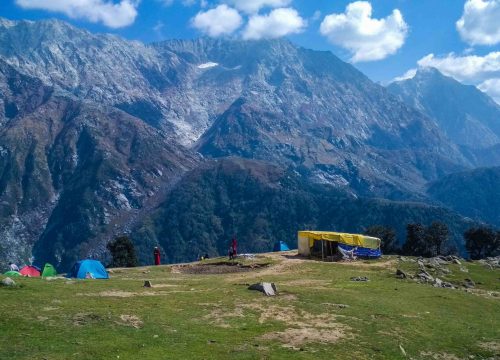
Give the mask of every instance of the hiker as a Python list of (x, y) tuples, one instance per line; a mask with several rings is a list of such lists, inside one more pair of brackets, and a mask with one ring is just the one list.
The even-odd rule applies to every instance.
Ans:
[(229, 260), (234, 260), (234, 257), (233, 248), (231, 245), (228, 250), (228, 254)]
[(20, 271), (19, 267), (15, 264), (13, 263), (9, 263), (10, 272), (11, 271), (15, 271), (19, 272)]
[(209, 259), (210, 258), (208, 253), (206, 253), (203, 258), (205, 259)]
[(232, 252), (233, 253), (233, 257), (236, 257), (237, 255), (237, 243), (236, 236), (233, 236), (231, 244)]
[(159, 265), (161, 264), (160, 257), (160, 251), (157, 246), (156, 248), (155, 246), (154, 251), (154, 261), (155, 265)]

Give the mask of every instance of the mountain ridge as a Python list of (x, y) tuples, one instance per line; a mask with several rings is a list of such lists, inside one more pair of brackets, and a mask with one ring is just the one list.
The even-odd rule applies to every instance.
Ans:
[[(168, 248), (171, 237), (183, 250), (200, 232), (183, 229), (183, 224), (204, 214), (214, 222), (200, 224), (204, 235), (199, 241), (221, 251), (220, 219), (227, 219), (219, 190), (211, 181), (202, 187), (194, 174), (208, 179), (217, 174), (222, 181), (244, 181), (226, 188), (226, 198), (234, 199), (231, 189), (242, 194), (254, 192), (256, 199), (266, 193), (291, 204), (306, 198), (315, 204), (322, 195), (342, 194), (342, 207), (352, 215), (343, 222), (316, 222), (316, 226), (358, 229), (367, 222), (400, 216), (400, 220), (428, 219), (412, 201), (433, 203), (426, 184), (447, 174), (473, 167), (475, 157), (464, 157), (460, 148), (446, 137), (434, 120), (400, 101), (385, 89), (331, 53), (304, 49), (284, 40), (254, 41), (200, 39), (194, 40), (173, 40), (148, 45), (108, 35), (96, 35), (56, 20), (38, 22), (0, 21), (0, 202), (3, 206), (5, 238), (0, 247), (0, 260), (24, 258), (33, 250), (36, 257), (66, 268), (76, 258), (91, 255), (103, 258), (107, 241), (118, 234), (132, 234), (142, 257), (157, 243)], [(190, 217), (174, 224), (168, 235), (161, 223), (170, 221), (164, 211), (186, 203), (181, 197), (172, 200), (176, 193), (193, 200), (186, 210)], [(458, 214), (434, 207), (425, 210), (439, 218), (448, 219), (457, 235), (468, 222)], [(250, 169), (259, 169), (265, 174), (290, 174), (295, 182), (283, 179), (284, 189), (260, 176), (242, 177)], [(242, 240), (249, 245), (249, 251), (261, 250), (271, 237), (248, 231)], [(260, 218), (261, 224), (274, 218), (270, 212), (261, 213), (258, 207), (248, 207), (248, 218)], [(193, 189), (199, 199), (207, 199), (208, 205), (197, 205), (187, 189)], [(188, 254), (184, 250), (172, 255), (172, 261), (179, 261)], [(363, 214), (363, 204), (370, 208), (369, 214)], [(228, 164), (219, 171), (213, 164)], [(387, 198), (389, 203), (368, 198)], [(393, 215), (377, 217), (376, 212)], [(18, 253), (10, 251), (18, 243)], [(161, 224), (147, 228), (157, 220)], [(241, 169), (240, 175), (230, 169)]]

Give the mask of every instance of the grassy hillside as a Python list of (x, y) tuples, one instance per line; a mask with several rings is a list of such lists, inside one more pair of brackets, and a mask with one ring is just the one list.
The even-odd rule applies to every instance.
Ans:
[[(458, 285), (467, 277), (476, 281), (476, 288), (468, 291), (439, 288), (395, 278), (396, 268), (401, 267), (411, 274), (418, 268), (414, 262), (399, 263), (393, 256), (375, 262), (339, 263), (324, 263), (296, 258), (291, 253), (263, 255), (240, 266), (230, 266), (213, 259), (208, 263), (114, 270), (110, 280), (46, 280), (34, 278), (19, 279), (17, 288), (0, 288), (0, 358), (5, 359), (258, 359), (451, 359), (492, 358), (500, 355), (500, 271), (487, 268), (478, 263), (465, 263), (468, 273), (461, 272), (458, 265), (447, 266), (452, 273), (441, 278)], [(277, 297), (266, 297), (259, 292), (247, 290), (247, 285), (262, 280), (275, 282), (280, 292)], [(349, 279), (354, 276), (367, 276), (370, 282), (354, 282)], [(142, 288), (144, 280), (151, 280), (153, 288)]]

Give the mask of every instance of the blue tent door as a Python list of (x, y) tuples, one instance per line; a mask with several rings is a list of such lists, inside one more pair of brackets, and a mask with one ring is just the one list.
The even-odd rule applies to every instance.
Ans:
[(76, 263), (68, 275), (68, 277), (83, 279), (90, 277), (96, 279), (109, 279), (109, 276), (107, 272), (102, 263), (96, 260), (83, 260)]

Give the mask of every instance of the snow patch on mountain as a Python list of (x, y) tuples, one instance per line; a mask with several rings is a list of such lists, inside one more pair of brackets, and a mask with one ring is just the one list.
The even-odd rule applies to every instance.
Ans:
[(206, 63), (205, 63), (198, 65), (198, 68), (201, 69), (205, 69), (212, 68), (218, 66), (219, 66), (219, 64), (214, 62), (208, 62)]

